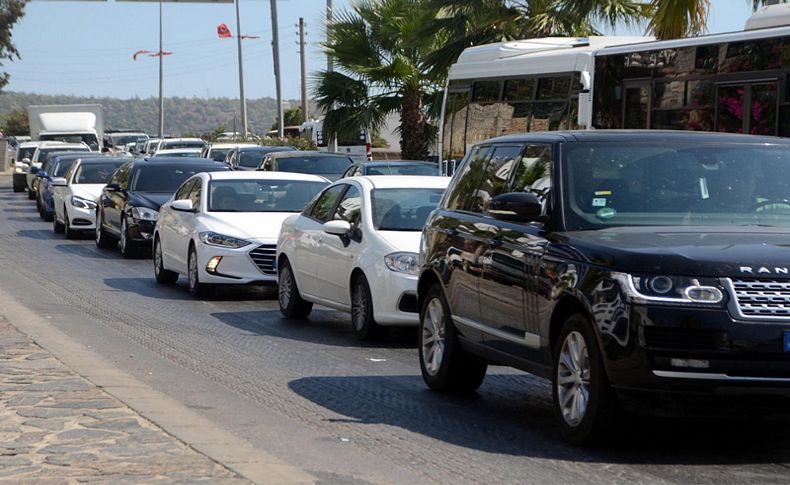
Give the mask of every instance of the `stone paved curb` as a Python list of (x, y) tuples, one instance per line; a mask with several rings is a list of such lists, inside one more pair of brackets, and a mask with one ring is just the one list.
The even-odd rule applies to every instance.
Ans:
[(0, 483), (210, 483), (239, 484), (248, 482), (226, 468), (188, 447), (85, 379), (76, 374), (18, 330), (0, 314)]

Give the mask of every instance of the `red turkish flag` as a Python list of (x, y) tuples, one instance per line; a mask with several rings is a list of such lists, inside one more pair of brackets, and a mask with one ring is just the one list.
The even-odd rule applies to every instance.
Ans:
[(142, 54), (147, 54), (151, 53), (151, 51), (145, 50), (139, 50), (133, 54), (133, 60), (135, 60), (136, 61), (138, 56)]
[(231, 38), (232, 34), (227, 25), (223, 23), (222, 23), (217, 26), (217, 34), (219, 38)]

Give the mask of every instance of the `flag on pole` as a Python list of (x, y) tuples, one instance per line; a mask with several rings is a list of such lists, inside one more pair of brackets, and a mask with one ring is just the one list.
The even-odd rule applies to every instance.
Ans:
[(232, 34), (230, 30), (226, 24), (222, 23), (217, 26), (217, 34), (219, 38), (231, 38)]
[(145, 50), (139, 50), (133, 54), (133, 60), (135, 60), (136, 61), (138, 56), (144, 54), (151, 54), (151, 51)]

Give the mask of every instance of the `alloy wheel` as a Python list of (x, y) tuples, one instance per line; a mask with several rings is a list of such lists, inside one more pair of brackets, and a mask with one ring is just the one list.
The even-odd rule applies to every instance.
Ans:
[(361, 282), (357, 282), (354, 287), (354, 290), (352, 304), (352, 322), (356, 331), (361, 331), (365, 325), (369, 303), (365, 289)]
[(154, 256), (154, 263), (155, 277), (159, 277), (163, 267), (162, 262), (162, 255), (161, 244), (158, 239), (155, 241)]
[(284, 308), (289, 306), (291, 300), (293, 287), (290, 266), (285, 266), (280, 269), (278, 281), (278, 295), (280, 306)]
[(426, 371), (431, 375), (434, 376), (438, 373), (441, 367), (445, 351), (445, 318), (444, 309), (441, 301), (437, 298), (433, 298), (429, 303), (421, 326), (422, 338), (421, 350)]
[(122, 253), (126, 254), (128, 241), (127, 240), (127, 236), (126, 219), (122, 218), (121, 224), (120, 245), (120, 249)]
[(585, 416), (590, 396), (590, 379), (591, 365), (587, 345), (583, 336), (577, 330), (568, 334), (561, 348), (557, 370), (557, 377), (556, 382), (559, 404), (562, 416), (569, 426), (577, 426), (581, 423)]
[(198, 284), (198, 269), (195, 252), (193, 250), (189, 255), (188, 267), (189, 281), (190, 288), (197, 288)]

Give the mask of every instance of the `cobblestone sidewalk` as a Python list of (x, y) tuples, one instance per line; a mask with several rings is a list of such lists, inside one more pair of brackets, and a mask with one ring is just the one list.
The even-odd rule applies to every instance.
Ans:
[(232, 472), (186, 446), (66, 367), (58, 360), (19, 331), (0, 314), (0, 482), (5, 483), (237, 483), (247, 483)]

